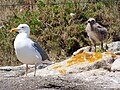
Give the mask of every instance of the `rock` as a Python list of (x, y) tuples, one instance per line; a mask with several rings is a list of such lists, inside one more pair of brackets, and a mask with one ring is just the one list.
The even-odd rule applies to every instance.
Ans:
[(0, 79), (0, 90), (119, 90), (120, 88), (120, 72), (115, 72), (117, 73), (107, 71), (103, 69), (94, 69), (96, 70), (85, 71), (85, 72), (69, 74), (61, 75), (51, 75), (43, 77), (39, 76), (35, 77), (31, 77), (25, 78), (19, 77), (3, 78)]
[(115, 52), (120, 51), (120, 41), (116, 41), (118, 42), (113, 42), (109, 44), (107, 44), (108, 48), (108, 50), (106, 51)]
[[(93, 56), (93, 59), (97, 58), (99, 59), (91, 62), (87, 61), (81, 62), (80, 60), (80, 62), (76, 60), (73, 59), (74, 56), (68, 59), (58, 63), (54, 64), (51, 65), (43, 69), (38, 69), (36, 73), (37, 76), (43, 76), (56, 75), (65, 74), (74, 73), (78, 73), (90, 70), (102, 68), (110, 69), (111, 68), (111, 64), (113, 63), (115, 58), (116, 58), (118, 57), (114, 56), (116, 54), (111, 53), (97, 53), (87, 52), (83, 52), (83, 54), (82, 53), (78, 55), (85, 55), (85, 54), (88, 55), (94, 55), (94, 54), (97, 56)], [(34, 74), (34, 72), (32, 72), (27, 74), (30, 76), (33, 76)], [(99, 56), (99, 54), (103, 55), (101, 56)], [(89, 58), (88, 56), (87, 58)]]
[[(21, 76), (25, 74), (25, 67), (26, 67), (24, 63), (23, 65), (17, 66), (1, 66), (0, 69), (0, 78), (7, 77), (16, 77)], [(28, 71), (31, 72), (32, 72), (34, 68), (34, 65), (29, 65), (30, 70)]]
[(116, 51), (114, 52), (116, 55), (120, 55), (120, 51)]
[(116, 59), (113, 63), (111, 67), (111, 70), (114, 71), (120, 71), (120, 57)]
[[(0, 67), (0, 90), (119, 90), (120, 88), (120, 71), (119, 73), (120, 67), (120, 56), (115, 54), (111, 52), (106, 52), (102, 53), (96, 52), (83, 52), (85, 49), (89, 50), (89, 47), (84, 47), (84, 48), (74, 53), (74, 55), (67, 59), (61, 62), (55, 63), (46, 67), (41, 69), (41, 67), (44, 67), (44, 65), (42, 65), (38, 66), (38, 68), (36, 72), (36, 77), (34, 77), (34, 65), (29, 65), (30, 69), (28, 73), (28, 77), (24, 78), (18, 76), (24, 75), (25, 71), (25, 65), (17, 66), (4, 66)], [(113, 52), (120, 52), (115, 50), (119, 50), (118, 48), (114, 48)], [(112, 45), (108, 45), (109, 48), (111, 48)], [(119, 42), (116, 42), (116, 44), (117, 46)], [(119, 71), (117, 72), (111, 72), (113, 71)], [(115, 45), (115, 43), (111, 43), (114, 45)], [(112, 50), (110, 49), (108, 49), (108, 50)]]
[(39, 66), (38, 64), (38, 69), (41, 69), (46, 67), (48, 66), (44, 64), (40, 64)]
[[(109, 44), (104, 44), (104, 49), (105, 47), (106, 51), (110, 52), (114, 52), (115, 54), (120, 55), (120, 41), (116, 41), (118, 42), (113, 42)], [(87, 53), (90, 49), (90, 46), (86, 46), (88, 47), (84, 47), (79, 49), (75, 52), (72, 54), (75, 55), (82, 52), (86, 52), (87, 50)], [(99, 48), (99, 46), (96, 47)], [(106, 47), (107, 47), (107, 48), (106, 49)]]
[(82, 47), (84, 48), (79, 49), (73, 53), (74, 56), (78, 54), (84, 52), (82, 51), (87, 52), (89, 52), (90, 48), (92, 47), (88, 46), (86, 47)]

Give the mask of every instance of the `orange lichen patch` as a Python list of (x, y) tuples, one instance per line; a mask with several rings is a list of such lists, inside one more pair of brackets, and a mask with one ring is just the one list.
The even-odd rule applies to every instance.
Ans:
[(93, 56), (91, 53), (83, 52), (84, 58), (85, 59), (87, 60), (92, 58)]
[[(75, 59), (74, 60), (74, 62), (78, 63), (87, 61), (91, 63), (92, 62), (94, 62), (102, 58), (102, 53), (98, 52), (90, 53), (84, 52), (82, 53), (81, 53), (71, 58)], [(68, 64), (68, 66), (75, 64), (76, 63), (67, 62)]]
[(68, 61), (67, 62), (67, 66), (71, 66), (77, 63), (77, 60), (76, 59), (72, 59)]
[(66, 70), (64, 69), (62, 70), (58, 70), (58, 72), (62, 74), (66, 74)]
[(105, 52), (105, 54), (109, 54), (113, 57), (117, 57), (115, 56), (117, 55), (111, 52)]
[(75, 56), (71, 58), (78, 59), (84, 58), (84, 59), (91, 56), (91, 54), (86, 52), (85, 52), (78, 54)]
[(87, 61), (90, 63), (97, 61), (94, 57), (90, 59)]
[(62, 65), (57, 65), (59, 66), (54, 66), (53, 69), (55, 70), (62, 67)]
[(87, 59), (91, 59), (92, 55), (90, 53), (84, 52), (79, 54), (78, 53), (75, 57), (74, 55), (71, 60), (67, 61), (67, 66), (71, 66), (75, 64), (77, 64), (81, 62), (85, 62)]
[(103, 55), (101, 54), (103, 53), (97, 52), (92, 55), (97, 59), (101, 59)]
[(83, 58), (79, 58), (81, 59), (77, 59), (77, 62), (85, 62), (85, 59)]
[(75, 64), (77, 64), (81, 62), (85, 62), (86, 59), (91, 57), (92, 56), (88, 53), (85, 52), (78, 54), (75, 56), (73, 56), (71, 60), (67, 61), (67, 66), (71, 66)]
[[(90, 63), (94, 62), (101, 59), (103, 55), (102, 53), (98, 52), (91, 53), (85, 52), (78, 54), (77, 55), (72, 57), (71, 59), (67, 61), (67, 65), (64, 65), (67, 67), (77, 64), (88, 61)], [(55, 70), (63, 67), (61, 66), (63, 65), (57, 65), (59, 66), (54, 66), (53, 69)], [(109, 53), (106, 52), (106, 54), (110, 54), (114, 55), (115, 54)], [(59, 72), (63, 73), (64, 72), (60, 70)]]
[(102, 56), (102, 53), (98, 52), (95, 52), (95, 54), (94, 52), (92, 56), (89, 60), (88, 58), (89, 63), (94, 62), (102, 58), (103, 54)]
[(86, 52), (82, 52), (84, 53), (81, 53), (71, 58), (77, 59), (79, 63), (80, 62), (85, 62), (85, 60), (91, 58), (91, 54)]

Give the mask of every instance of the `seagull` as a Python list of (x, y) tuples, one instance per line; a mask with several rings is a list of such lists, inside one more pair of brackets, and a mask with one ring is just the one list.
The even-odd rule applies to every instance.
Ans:
[(28, 66), (29, 64), (31, 65), (35, 65), (35, 68), (34, 77), (36, 73), (36, 69), (37, 65), (41, 64), (42, 63), (47, 60), (48, 61), (50, 61), (48, 56), (46, 52), (36, 43), (32, 41), (29, 37), (30, 33), (30, 27), (26, 24), (21, 24), (16, 28), (14, 28), (9, 31), (12, 32), (19, 32), (19, 33), (16, 37), (14, 43), (15, 52), (17, 57), (19, 61), (25, 64), (26, 64), (26, 69), (25, 73), (27, 77)]
[(102, 26), (98, 23), (96, 21), (94, 18), (89, 18), (87, 22), (86, 30), (87, 34), (89, 37), (89, 39), (94, 46), (95, 50), (96, 53), (96, 43), (101, 43), (101, 49), (104, 50), (103, 45), (103, 41), (105, 41), (106, 40), (108, 36), (108, 32), (106, 28)]

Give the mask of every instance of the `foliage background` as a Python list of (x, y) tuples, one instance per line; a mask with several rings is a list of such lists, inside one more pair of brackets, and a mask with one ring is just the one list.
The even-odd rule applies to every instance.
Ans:
[[(15, 33), (11, 33), (8, 31), (12, 28), (16, 27), (21, 23), (26, 23), (30, 26), (31, 30), (31, 35), (30, 37), (35, 41), (39, 42), (39, 43), (46, 51), (49, 55), (51, 59), (52, 60), (57, 62), (63, 60), (71, 55), (75, 51), (80, 48), (86, 46), (91, 45), (91, 44), (85, 31), (86, 22), (90, 17), (94, 17), (97, 21), (99, 23), (107, 28), (110, 34), (109, 38), (107, 42), (108, 43), (112, 42), (113, 41), (119, 41), (120, 39), (120, 1), (118, 0), (88, 0), (37, 0), (2, 0), (4, 1), (0, 1), (0, 4), (2, 4), (2, 6), (0, 6), (0, 23), (1, 27), (0, 32), (0, 65), (16, 65), (21, 64), (17, 59), (14, 52), (13, 43), (14, 39), (17, 34)], [(72, 16), (71, 17), (71, 13), (76, 14)], [(3, 4), (7, 4), (7, 6), (5, 5)]]

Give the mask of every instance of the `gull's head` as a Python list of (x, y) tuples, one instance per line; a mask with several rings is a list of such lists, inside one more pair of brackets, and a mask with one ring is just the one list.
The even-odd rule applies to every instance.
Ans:
[(14, 32), (25, 33), (28, 35), (30, 34), (30, 27), (26, 24), (21, 24), (16, 28), (14, 28), (10, 30), (10, 32)]
[(87, 22), (87, 23), (94, 24), (96, 23), (96, 20), (93, 18), (89, 18)]

